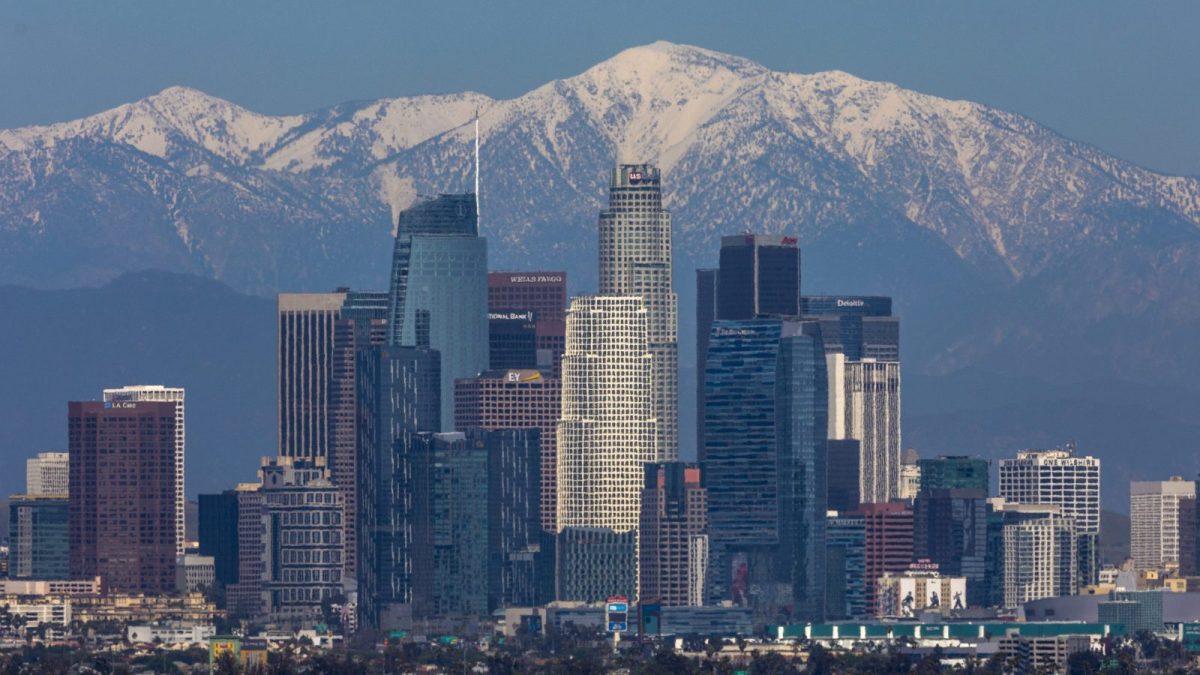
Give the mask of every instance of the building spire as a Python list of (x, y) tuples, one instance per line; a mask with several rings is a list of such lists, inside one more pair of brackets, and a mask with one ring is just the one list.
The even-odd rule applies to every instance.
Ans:
[(479, 201), (479, 177), (480, 163), (479, 118), (479, 112), (477, 108), (474, 126), (475, 135), (474, 144), (474, 183), (475, 205), (477, 224), (480, 216)]

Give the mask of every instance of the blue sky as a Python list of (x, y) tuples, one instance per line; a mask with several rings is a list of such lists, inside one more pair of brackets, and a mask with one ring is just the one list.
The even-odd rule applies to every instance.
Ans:
[(1119, 3), (1115, 2), (711, 2), (445, 2), (356, 0), (338, 3), (261, 0), (194, 2), (53, 2), (0, 0), (0, 128), (70, 119), (133, 100), (175, 84), (192, 86), (266, 113), (300, 112), (348, 100), (472, 89), (502, 98), (518, 95), (550, 79), (573, 75), (627, 47), (663, 39), (739, 54), (779, 70), (803, 72), (837, 69), (946, 97), (971, 99), (1024, 113), (1070, 137), (1086, 141), (1151, 168), (1171, 173), (1200, 174), (1200, 2)]

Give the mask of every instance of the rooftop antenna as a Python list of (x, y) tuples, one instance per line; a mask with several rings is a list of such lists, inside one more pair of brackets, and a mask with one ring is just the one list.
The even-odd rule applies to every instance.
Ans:
[(479, 201), (479, 177), (480, 161), (479, 138), (479, 112), (477, 108), (474, 126), (475, 135), (474, 144), (475, 155), (474, 176), (475, 210), (476, 210), (477, 224), (480, 216)]

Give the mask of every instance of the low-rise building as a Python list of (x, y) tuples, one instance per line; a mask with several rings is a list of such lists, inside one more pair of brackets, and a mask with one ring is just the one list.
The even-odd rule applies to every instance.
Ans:
[(100, 621), (135, 622), (150, 622), (192, 624), (212, 623), (215, 618), (224, 614), (200, 593), (190, 593), (180, 596), (148, 595), (107, 595), (75, 598), (72, 607), (74, 619), (85, 622)]
[(102, 581), (100, 577), (89, 579), (70, 580), (66, 579), (52, 580), (34, 580), (0, 579), (0, 596), (94, 596), (100, 594), (102, 587)]
[(1067, 661), (1073, 653), (1089, 651), (1094, 647), (1091, 636), (1083, 635), (1032, 636), (1007, 635), (998, 640), (1000, 653), (1017, 657), (1020, 663), (1019, 672), (1033, 673), (1038, 672), (1066, 672)]
[(159, 643), (171, 645), (207, 645), (210, 638), (215, 635), (215, 628), (212, 624), (183, 625), (142, 624), (127, 626), (127, 640), (131, 643)]
[(23, 618), (25, 628), (49, 625), (67, 626), (73, 621), (72, 602), (69, 598), (44, 598), (39, 600), (26, 600), (22, 601), (8, 600), (0, 601), (0, 605), (6, 608), (10, 616)]
[(179, 581), (179, 588), (181, 592), (204, 592), (212, 588), (215, 582), (215, 557), (190, 554), (186, 554), (178, 567)]
[(947, 615), (956, 610), (964, 610), (968, 607), (966, 577), (958, 576), (942, 576), (937, 572), (937, 565), (924, 560), (915, 562), (909, 571), (898, 573), (888, 573), (877, 580), (877, 600), (876, 615), (882, 618), (909, 618), (924, 612), (934, 612)]

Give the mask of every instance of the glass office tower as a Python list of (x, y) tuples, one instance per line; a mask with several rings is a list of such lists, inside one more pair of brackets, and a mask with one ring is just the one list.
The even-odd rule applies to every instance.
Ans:
[(768, 316), (795, 317), (800, 314), (800, 289), (801, 257), (797, 237), (789, 236), (746, 234), (721, 238), (719, 282), (717, 289), (717, 316), (721, 319), (750, 319)]
[(358, 458), (357, 528), (359, 535), (358, 563), (360, 610), (365, 625), (384, 627), (395, 626), (403, 620), (402, 612), (411, 611), (414, 577), (423, 571), (414, 569), (414, 491), (420, 488), (413, 476), (414, 445), (418, 433), (435, 431), (440, 428), (439, 353), (424, 346), (416, 347), (368, 347), (357, 354)]
[(705, 465), (709, 506), (710, 558), (709, 601), (729, 600), (767, 611), (773, 606), (792, 605), (795, 616), (820, 621), (824, 610), (824, 542), (824, 520), (827, 508), (826, 468), (827, 382), (824, 352), (818, 323), (765, 319), (715, 322), (711, 331), (705, 379)]
[(420, 202), (401, 212), (398, 222), (390, 284), (389, 346), (427, 345), (441, 354), (440, 431), (453, 431), (454, 379), (473, 377), (488, 368), (488, 288), (486, 240), (479, 236), (474, 194), (440, 195)]
[(827, 403), (828, 399), (824, 349), (818, 322), (785, 322), (779, 350), (775, 407), (779, 503), (780, 570), (792, 586), (793, 618), (800, 621), (824, 621), (825, 595), (825, 530), (827, 505), (826, 458)]

